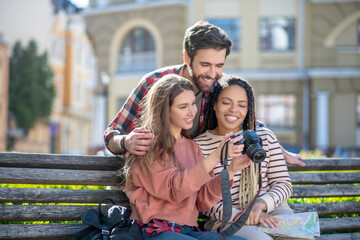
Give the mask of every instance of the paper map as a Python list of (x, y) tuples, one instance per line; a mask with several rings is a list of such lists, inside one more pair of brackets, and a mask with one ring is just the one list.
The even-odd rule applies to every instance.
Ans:
[(320, 231), (318, 214), (315, 212), (307, 212), (303, 213), (299, 213), (286, 215), (277, 215), (273, 217), (280, 221), (278, 228), (273, 228), (261, 226), (256, 229), (274, 236), (280, 236), (300, 238), (306, 238), (310, 239), (316, 236), (320, 236)]

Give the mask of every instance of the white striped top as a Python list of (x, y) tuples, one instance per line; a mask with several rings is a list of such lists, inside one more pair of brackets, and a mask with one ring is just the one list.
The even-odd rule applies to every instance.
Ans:
[[(267, 204), (267, 212), (270, 212), (280, 205), (280, 203), (290, 198), (292, 191), (291, 181), (288, 172), (287, 166), (282, 153), (278, 140), (272, 131), (263, 127), (257, 127), (256, 132), (262, 140), (263, 148), (266, 152), (266, 159), (261, 163), (262, 177), (262, 190), (259, 195)], [(194, 141), (198, 143), (205, 157), (207, 156), (217, 148), (223, 136), (215, 135), (207, 131), (195, 138)], [(238, 213), (242, 211), (239, 205), (239, 190), (241, 175), (241, 170), (234, 175), (234, 183), (231, 189), (231, 193), (233, 205), (232, 218)], [(213, 219), (222, 220), (222, 199), (217, 204), (208, 211), (203, 213)], [(223, 168), (220, 162), (214, 169), (214, 174), (219, 175)]]

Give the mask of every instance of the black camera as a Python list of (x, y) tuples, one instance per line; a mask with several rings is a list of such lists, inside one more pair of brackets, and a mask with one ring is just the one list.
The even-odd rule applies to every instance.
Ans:
[(262, 147), (262, 142), (260, 137), (252, 130), (246, 130), (242, 133), (238, 133), (231, 136), (232, 139), (241, 135), (244, 137), (239, 141), (233, 144), (236, 145), (244, 144), (243, 154), (246, 152), (249, 158), (255, 163), (259, 163), (263, 161), (266, 157), (266, 153), (264, 149)]

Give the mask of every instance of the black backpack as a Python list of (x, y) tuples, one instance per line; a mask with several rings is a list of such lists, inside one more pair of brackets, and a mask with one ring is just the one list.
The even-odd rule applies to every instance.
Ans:
[[(102, 200), (99, 204), (98, 211), (94, 209), (90, 209), (85, 213), (81, 217), (82, 223), (90, 226), (78, 232), (76, 236), (76, 240), (131, 240), (141, 240), (142, 236), (140, 228), (136, 221), (125, 216), (126, 212), (126, 207), (116, 205), (115, 201), (111, 199), (107, 198)], [(101, 204), (107, 200), (113, 203), (113, 206), (108, 209), (104, 215), (101, 211)]]

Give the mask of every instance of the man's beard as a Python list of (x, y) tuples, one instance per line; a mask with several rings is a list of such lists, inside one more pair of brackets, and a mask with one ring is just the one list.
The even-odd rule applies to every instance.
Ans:
[[(215, 84), (216, 83), (220, 76), (217, 74), (216, 73), (215, 79), (212, 78), (207, 75), (199, 75), (198, 77), (194, 71), (193, 72), (192, 65), (188, 65), (187, 68), (192, 81), (195, 86), (202, 92), (211, 92), (212, 89)], [(213, 79), (215, 81), (213, 81), (212, 85), (207, 85), (203, 83), (202, 82), (201, 78), (209, 79)]]

